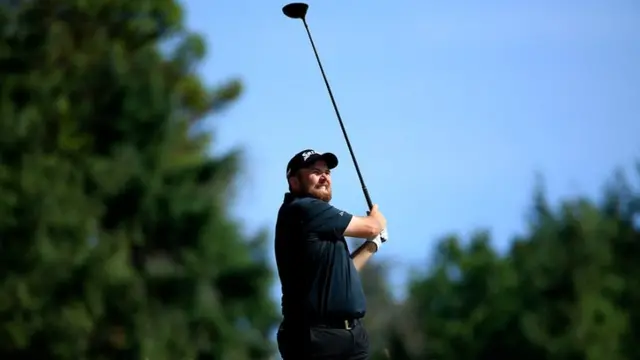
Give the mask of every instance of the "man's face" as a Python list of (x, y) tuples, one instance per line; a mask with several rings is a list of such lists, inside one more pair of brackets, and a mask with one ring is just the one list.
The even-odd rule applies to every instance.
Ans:
[(330, 202), (332, 198), (331, 179), (331, 173), (325, 162), (323, 160), (319, 160), (311, 166), (300, 170), (296, 176), (297, 181), (292, 184), (292, 188), (296, 191), (310, 195), (326, 202)]

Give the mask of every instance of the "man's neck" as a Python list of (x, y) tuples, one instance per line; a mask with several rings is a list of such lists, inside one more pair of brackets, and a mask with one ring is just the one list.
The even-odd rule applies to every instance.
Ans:
[(297, 198), (302, 198), (309, 197), (320, 200), (325, 201), (309, 193), (303, 193), (291, 191), (285, 194), (285, 201), (289, 201), (294, 199)]
[(292, 191), (285, 193), (284, 200), (284, 202), (290, 202), (297, 198), (305, 197), (306, 195), (295, 192), (290, 192)]

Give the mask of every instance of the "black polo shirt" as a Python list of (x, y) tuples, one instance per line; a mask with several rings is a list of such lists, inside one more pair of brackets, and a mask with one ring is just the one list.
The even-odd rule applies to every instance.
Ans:
[(351, 259), (349, 250), (343, 234), (352, 218), (351, 214), (335, 208), (326, 202), (312, 197), (296, 197), (288, 193), (279, 211), (276, 227), (275, 252), (279, 276), (282, 284), (282, 308), (284, 319), (294, 321), (305, 320), (312, 321), (358, 319), (363, 317), (366, 311), (365, 297), (359, 277)]

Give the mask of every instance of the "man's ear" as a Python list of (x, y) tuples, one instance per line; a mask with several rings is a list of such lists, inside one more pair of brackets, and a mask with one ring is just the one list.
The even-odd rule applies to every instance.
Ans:
[(298, 191), (300, 188), (300, 182), (298, 178), (294, 176), (288, 177), (289, 189), (293, 191)]

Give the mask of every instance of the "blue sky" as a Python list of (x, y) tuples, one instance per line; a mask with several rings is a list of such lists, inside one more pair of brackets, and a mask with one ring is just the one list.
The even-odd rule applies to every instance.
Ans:
[[(497, 247), (505, 249), (511, 236), (523, 229), (536, 172), (544, 176), (551, 201), (577, 194), (596, 195), (616, 166), (629, 168), (640, 153), (640, 3), (634, 0), (526, 1), (354, 1), (310, 1), (308, 20), (371, 195), (388, 219), (391, 239), (377, 256), (394, 264), (390, 278), (399, 296), (409, 267), (425, 264), (437, 238), (452, 231), (465, 236), (479, 227), (491, 230)], [(284, 173), (287, 160), (297, 151), (307, 148), (336, 153), (343, 162), (334, 173), (334, 205), (356, 214), (363, 214), (367, 207), (301, 21), (286, 19), (280, 12), (285, 2), (268, 0), (234, 1), (189, 0), (185, 2), (187, 25), (207, 38), (210, 54), (200, 70), (211, 85), (235, 76), (243, 80), (247, 89), (240, 100), (224, 114), (211, 118), (211, 126), (216, 129), (214, 152), (239, 147), (245, 150), (245, 162), (234, 212), (250, 232), (266, 227), (273, 230), (276, 214), (286, 188)]]

